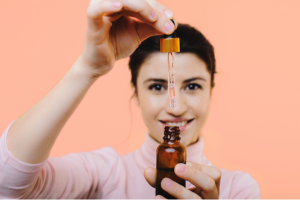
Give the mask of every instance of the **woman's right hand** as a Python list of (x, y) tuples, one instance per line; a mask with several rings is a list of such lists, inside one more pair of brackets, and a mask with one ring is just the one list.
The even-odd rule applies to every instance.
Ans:
[[(172, 22), (169, 20), (173, 18), (173, 13), (166, 7), (154, 0), (91, 0), (87, 12), (87, 22), (86, 37), (83, 51), (79, 59), (82, 67), (91, 72), (92, 77), (98, 77), (107, 73), (112, 69), (115, 61), (127, 57), (134, 52), (141, 42), (150, 36), (164, 34), (171, 34), (175, 28)], [(140, 20), (133, 19), (132, 17), (139, 19)]]

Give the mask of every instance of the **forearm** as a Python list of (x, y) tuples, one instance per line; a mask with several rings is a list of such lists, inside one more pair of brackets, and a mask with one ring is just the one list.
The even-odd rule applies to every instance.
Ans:
[(92, 77), (91, 73), (86, 70), (82, 67), (79, 59), (59, 82), (54, 88), (32, 107), (22, 115), (14, 122), (9, 131), (7, 137), (7, 145), (13, 156), (24, 162), (34, 164), (44, 161), (48, 157), (52, 147), (59, 133), (67, 121), (84, 97), (90, 87), (96, 79)]

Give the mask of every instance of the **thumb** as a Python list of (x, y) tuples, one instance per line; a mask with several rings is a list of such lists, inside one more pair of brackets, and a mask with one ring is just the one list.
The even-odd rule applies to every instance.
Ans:
[(146, 168), (144, 171), (144, 176), (147, 181), (149, 184), (150, 185), (153, 187), (155, 187), (156, 178), (156, 174), (157, 172), (155, 168), (154, 168), (148, 167), (150, 168)]

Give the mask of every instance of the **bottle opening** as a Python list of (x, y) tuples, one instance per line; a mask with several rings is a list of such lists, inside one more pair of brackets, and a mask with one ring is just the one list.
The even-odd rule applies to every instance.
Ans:
[(180, 131), (179, 127), (175, 126), (165, 126), (164, 136), (163, 139), (166, 140), (180, 140), (181, 138), (179, 137)]

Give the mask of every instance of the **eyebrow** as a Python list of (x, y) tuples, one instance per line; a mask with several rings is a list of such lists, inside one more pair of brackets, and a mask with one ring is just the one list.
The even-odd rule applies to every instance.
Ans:
[(191, 82), (197, 80), (201, 80), (206, 82), (206, 79), (205, 79), (201, 77), (193, 77), (195, 78), (191, 78), (183, 81), (183, 83), (186, 83)]
[[(150, 78), (146, 80), (145, 79), (144, 83), (152, 81), (155, 82), (167, 83), (167, 80), (163, 79), (160, 79)], [(187, 79), (182, 82), (185, 83), (191, 82), (197, 80), (201, 80), (205, 81), (207, 80), (201, 77), (196, 77), (188, 79)]]
[(167, 80), (163, 79), (160, 79), (150, 78), (146, 80), (145, 79), (144, 83), (152, 81), (155, 82), (167, 83)]

